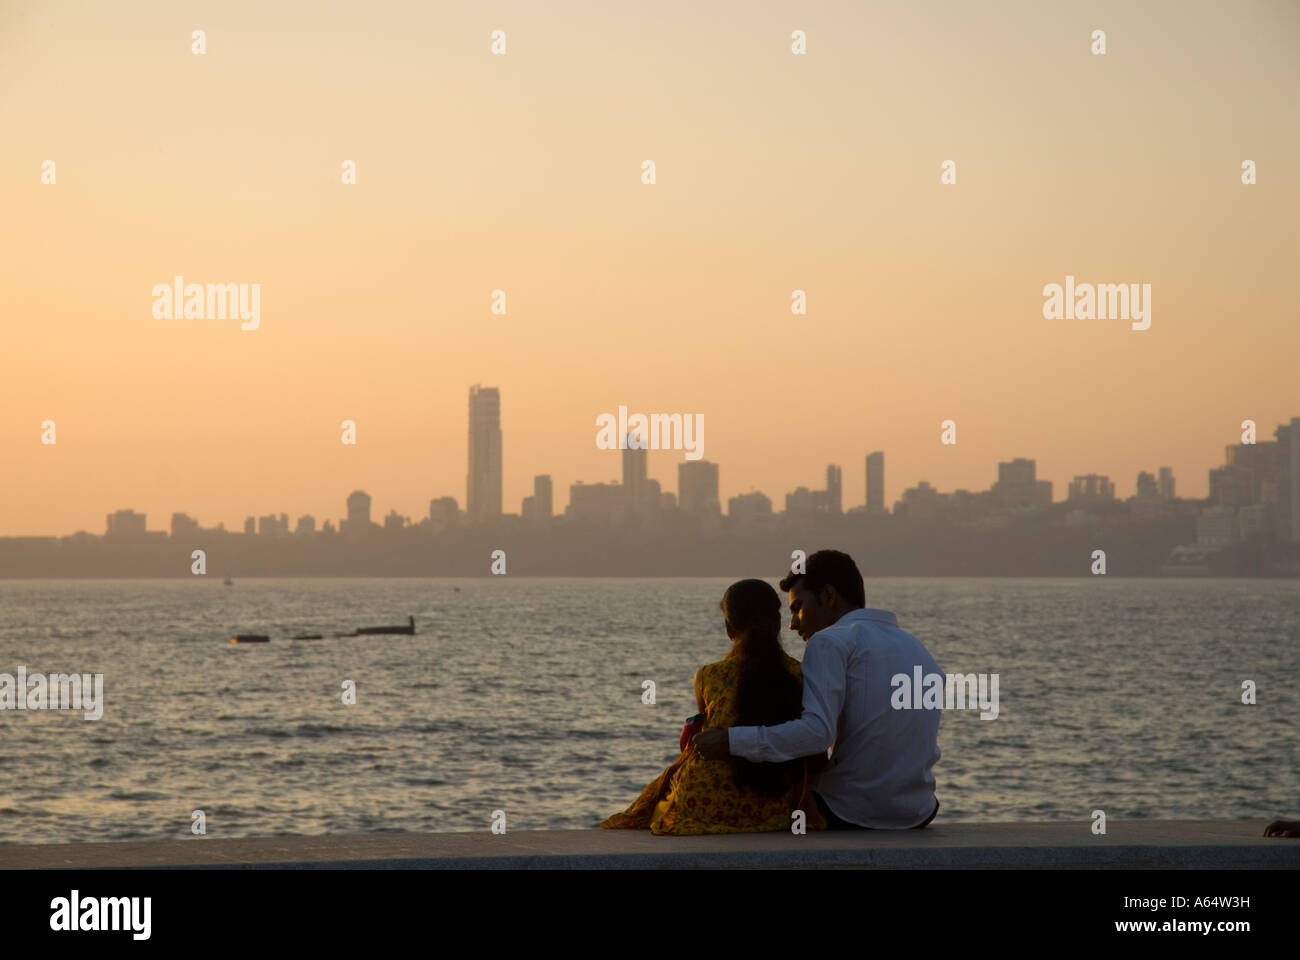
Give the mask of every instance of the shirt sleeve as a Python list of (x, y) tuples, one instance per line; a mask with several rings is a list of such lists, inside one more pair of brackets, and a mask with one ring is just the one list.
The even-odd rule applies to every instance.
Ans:
[(826, 751), (834, 741), (838, 717), (843, 703), (847, 671), (847, 651), (830, 637), (816, 635), (808, 641), (802, 668), (802, 713), (800, 718), (779, 725), (762, 727), (731, 727), (728, 732), (730, 754), (753, 761), (781, 762)]

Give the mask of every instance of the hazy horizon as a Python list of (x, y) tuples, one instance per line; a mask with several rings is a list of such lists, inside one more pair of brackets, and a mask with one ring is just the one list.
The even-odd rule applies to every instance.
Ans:
[[(130, 503), (105, 507), (104, 516), (122, 509), (131, 509), (152, 518), (146, 527), (151, 531), (169, 531), (173, 513), (183, 513), (198, 521), (203, 529), (215, 529), (222, 525), (230, 533), (241, 533), (246, 519), (287, 514), (292, 528), (304, 511), (291, 506), (271, 509), (265, 514), (250, 514), (236, 518), (197, 516), (195, 511), (183, 507), (164, 513), (155, 513)], [(650, 476), (660, 479), (664, 492), (677, 494), (676, 462), (680, 462), (681, 453), (676, 451), (648, 451), (649, 463), (654, 464), (656, 459), (673, 461), (660, 473), (650, 469)], [(911, 487), (927, 478), (910, 481), (890, 481), (890, 458), (886, 451), (885, 462), (886, 512), (892, 512), (896, 501), (901, 498), (904, 487)], [(312, 513), (319, 531), (327, 521), (338, 527), (339, 522), (346, 519), (346, 494), (340, 493), (335, 512)], [(371, 521), (378, 526), (393, 507), (373, 490), (365, 490), (371, 498)], [(846, 489), (843, 506), (846, 511), (865, 507), (865, 469), (860, 471), (859, 496)], [(1044, 477), (1040, 471), (1037, 479), (1052, 481), (1053, 504), (1066, 503), (1070, 478), (1063, 479)], [(67, 536), (77, 532), (104, 533), (102, 529), (84, 529), (77, 531), (42, 531), (35, 533), (10, 533), (0, 529), (0, 538), (8, 536)], [(1119, 478), (1111, 477), (1117, 501), (1126, 500), (1135, 493), (1135, 482), (1125, 484)], [(780, 491), (760, 490), (771, 499), (773, 512), (782, 513), (785, 507), (784, 495), (793, 489)], [(567, 484), (562, 495), (558, 487), (554, 490), (555, 515), (562, 515), (569, 500)], [(1183, 479), (1175, 474), (1177, 500), (1203, 500), (1206, 494), (1190, 495), (1185, 491)], [(997, 464), (991, 464), (991, 475), (986, 482), (967, 491), (973, 493), (986, 492), (997, 478)], [(800, 485), (816, 490), (825, 488), (824, 464), (819, 475)], [(453, 496), (457, 501), (461, 514), (465, 514), (466, 498), (464, 488), (458, 494), (443, 492), (435, 496)], [(426, 500), (423, 510), (412, 515), (399, 512), (415, 523), (427, 518), (429, 505)], [(597, 480), (578, 478), (583, 483), (620, 483), (622, 478), (615, 475)], [(513, 507), (507, 502), (503, 508), (503, 516), (520, 516), (519, 505)], [(1272, 427), (1260, 431), (1259, 442), (1272, 442)], [(721, 506), (723, 515), (727, 515), (727, 496), (724, 492)], [(525, 495), (532, 495), (531, 478)], [(1154, 474), (1157, 469), (1153, 466), (1146, 471)], [(738, 489), (736, 493), (752, 492)], [(845, 476), (850, 472), (844, 465)], [(726, 470), (722, 464), (720, 475)]]
[[(1127, 498), (1139, 472), (1172, 466), (1180, 498), (1206, 497), (1208, 473), (1251, 418), (1262, 442), (1299, 411), (1300, 324), (1291, 284), (1300, 225), (1300, 74), (1293, 63), (1300, 4), (1094, 3), (1078, 10), (1037, 4), (684, 4), (604, 9), (567, 2), (437, 10), (408, 1), (361, 8), (339, 2), (11, 3), (0, 6), (0, 209), (5, 213), (0, 291), (0, 447), (6, 451), (0, 537), (103, 531), (105, 514), (132, 507), (161, 530), (175, 511), (234, 530), (250, 514), (341, 518), (349, 491), (368, 491), (376, 520), (391, 510), (419, 520), (437, 496), (466, 502), (467, 392), (475, 382), (501, 389), (505, 513), (517, 513), (535, 474), (551, 474), (559, 513), (572, 483), (618, 480), (622, 455), (596, 448), (596, 416), (618, 410), (703, 415), (703, 458), (720, 465), (720, 500), (758, 488), (780, 508), (787, 491), (824, 486), (827, 463), (842, 464), (845, 509), (863, 503), (865, 454), (884, 450), (886, 506), (922, 479), (942, 491), (988, 489), (1002, 460), (1032, 458), (1060, 501), (1073, 475), (1104, 473)], [(1151, 328), (1135, 332), (1126, 320), (1044, 320), (1044, 285), (1084, 282), (1151, 284)], [(189, 283), (260, 283), (260, 327), (222, 319), (155, 319), (152, 289), (180, 274)], [(649, 475), (675, 493), (681, 451), (650, 451)], [(791, 315), (791, 291), (807, 291), (807, 316)], [(791, 31), (807, 31), (807, 55), (791, 55)], [(940, 423), (955, 420), (958, 444), (940, 444)], [(356, 421), (358, 444), (341, 444), (341, 421)], [(1107, 54), (1090, 53), (1092, 30), (1106, 30)], [(194, 29), (206, 30), (206, 54), (190, 53)], [(496, 29), (508, 35), (506, 56), (489, 51)], [(57, 423), (57, 444), (40, 443), (44, 420)], [(507, 315), (490, 312), (496, 289), (507, 292)], [(1257, 163), (1258, 183), (1242, 185), (1244, 160)], [(655, 185), (640, 182), (645, 159), (657, 163)], [(939, 183), (945, 160), (956, 163), (956, 184)], [(356, 185), (339, 182), (346, 160), (356, 162)], [(57, 163), (57, 183), (42, 184), (44, 161)]]

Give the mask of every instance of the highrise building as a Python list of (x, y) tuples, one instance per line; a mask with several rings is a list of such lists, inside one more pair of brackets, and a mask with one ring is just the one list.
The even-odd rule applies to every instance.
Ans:
[(550, 475), (537, 475), (534, 479), (534, 492), (531, 496), (525, 497), (522, 503), (521, 513), (523, 520), (536, 523), (550, 520), (553, 514), (553, 487)]
[(1247, 468), (1231, 465), (1226, 465), (1209, 470), (1209, 498), (1213, 506), (1234, 509), (1253, 504), (1251, 473)]
[(1114, 484), (1104, 475), (1089, 474), (1085, 476), (1076, 476), (1071, 483), (1068, 490), (1068, 500), (1073, 501), (1098, 502), (1114, 500)]
[(1024, 458), (1017, 458), (1009, 462), (999, 462), (998, 467), (998, 483), (1013, 485), (1032, 485), (1036, 480), (1036, 461)]
[(923, 479), (915, 487), (906, 489), (901, 500), (895, 504), (894, 515), (916, 520), (931, 520), (942, 515), (947, 505), (947, 498)]
[(1230, 445), (1225, 449), (1225, 465), (1209, 470), (1210, 500), (1213, 508), (1239, 511), (1243, 535), (1265, 532), (1279, 542), (1300, 542), (1300, 417), (1293, 417), (1288, 424), (1280, 424), (1275, 431), (1275, 440)]
[(106, 515), (107, 524), (106, 535), (111, 536), (143, 536), (146, 531), (146, 515), (137, 513), (130, 509), (125, 509)]
[(786, 517), (811, 516), (821, 514), (840, 514), (842, 510), (842, 470), (840, 466), (832, 464), (827, 466), (826, 477), (826, 488), (822, 490), (811, 490), (806, 487), (801, 486), (786, 495)]
[(469, 438), (467, 492), (467, 513), (470, 523), (478, 523), (501, 516), (502, 510), (502, 435), (500, 425), (500, 397), (498, 388), (487, 388), (476, 385), (470, 388), (469, 403)]
[(1278, 447), (1277, 463), (1279, 532), (1293, 542), (1300, 542), (1300, 417), (1293, 417), (1288, 425), (1279, 425), (1275, 431)]
[(178, 538), (199, 535), (200, 527), (198, 522), (184, 513), (173, 513), (171, 521), (171, 538)]
[(799, 486), (793, 491), (785, 495), (785, 513), (788, 518), (808, 518), (825, 512), (827, 505), (826, 492), (813, 490), (805, 486)]
[(998, 479), (992, 489), (995, 502), (1007, 508), (1049, 507), (1052, 501), (1051, 482), (1036, 479), (1036, 460), (1024, 458), (1017, 458), (1011, 461), (998, 463)]
[(580, 482), (571, 485), (569, 503), (566, 509), (566, 515), (570, 520), (580, 523), (590, 523), (609, 527), (619, 522), (625, 513), (625, 500), (621, 484), (609, 483), (584, 484)]
[[(1210, 497), (1213, 503), (1220, 506), (1232, 504), (1243, 508), (1258, 505), (1266, 505), (1266, 509), (1274, 518), (1278, 515), (1276, 497), (1281, 476), (1279, 443), (1273, 440), (1248, 444), (1230, 445), (1226, 447), (1223, 467), (1210, 470)], [(1281, 531), (1283, 540), (1287, 539), (1285, 531)]]
[(771, 519), (773, 513), (771, 500), (761, 492), (756, 491), (730, 498), (728, 504), (728, 516), (731, 523), (735, 526), (746, 526), (756, 524)]
[(837, 514), (842, 513), (842, 470), (839, 465), (827, 465), (826, 478), (826, 508), (830, 513)]
[(1159, 467), (1159, 497), (1163, 500), (1173, 500), (1175, 496), (1174, 491), (1175, 483), (1171, 467)]
[(622, 452), (622, 484), (629, 510), (635, 512), (643, 510), (646, 502), (647, 486), (648, 450), (633, 448), (633, 442), (642, 443), (634, 434), (629, 433), (625, 439), (625, 448)]
[(866, 505), (868, 512), (877, 514), (885, 512), (884, 485), (884, 452), (874, 452), (869, 454), (866, 459)]
[(718, 465), (704, 460), (685, 461), (679, 465), (679, 482), (678, 501), (680, 509), (687, 513), (699, 516), (718, 516), (721, 512), (719, 493), (719, 478)]
[(370, 531), (371, 522), (370, 518), (371, 504), (371, 497), (363, 491), (357, 490), (347, 497), (347, 518), (340, 524), (342, 532), (358, 534)]
[(457, 525), (459, 518), (459, 510), (457, 501), (452, 496), (431, 499), (429, 509), (429, 520), (431, 532), (438, 533), (453, 528)]
[(551, 475), (539, 475), (534, 477), (534, 495), (538, 516), (544, 519), (550, 519), (553, 515), (553, 487)]

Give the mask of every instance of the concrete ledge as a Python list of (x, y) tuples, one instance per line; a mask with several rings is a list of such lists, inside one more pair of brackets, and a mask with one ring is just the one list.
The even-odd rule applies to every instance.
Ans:
[(658, 837), (646, 831), (614, 830), (521, 831), (500, 835), (469, 833), (257, 837), (233, 839), (202, 837), (169, 841), (30, 845), (0, 844), (0, 869), (204, 868), (235, 869), (628, 869), (951, 868), (1300, 869), (1300, 840), (1262, 837), (1265, 821), (1109, 821), (1107, 836), (1092, 836), (1088, 819), (1063, 823), (938, 823), (919, 831), (822, 832), (799, 836), (769, 833), (692, 837)]

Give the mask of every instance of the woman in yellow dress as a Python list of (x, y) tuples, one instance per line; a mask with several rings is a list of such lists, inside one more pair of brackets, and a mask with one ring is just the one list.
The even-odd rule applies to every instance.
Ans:
[[(653, 834), (688, 835), (790, 830), (797, 810), (803, 812), (808, 830), (826, 829), (826, 823), (811, 795), (809, 777), (818, 765), (818, 758), (802, 758), (783, 763), (752, 762), (738, 758), (718, 761), (704, 760), (688, 743), (678, 759), (644, 789), (628, 809), (600, 823), (604, 829), (650, 829)], [(729, 586), (720, 604), (732, 648), (723, 660), (703, 666), (694, 676), (697, 702), (707, 727), (772, 726), (800, 717), (802, 706), (801, 664), (784, 652), (779, 639), (782, 616), (780, 596), (763, 580), (746, 579)]]

